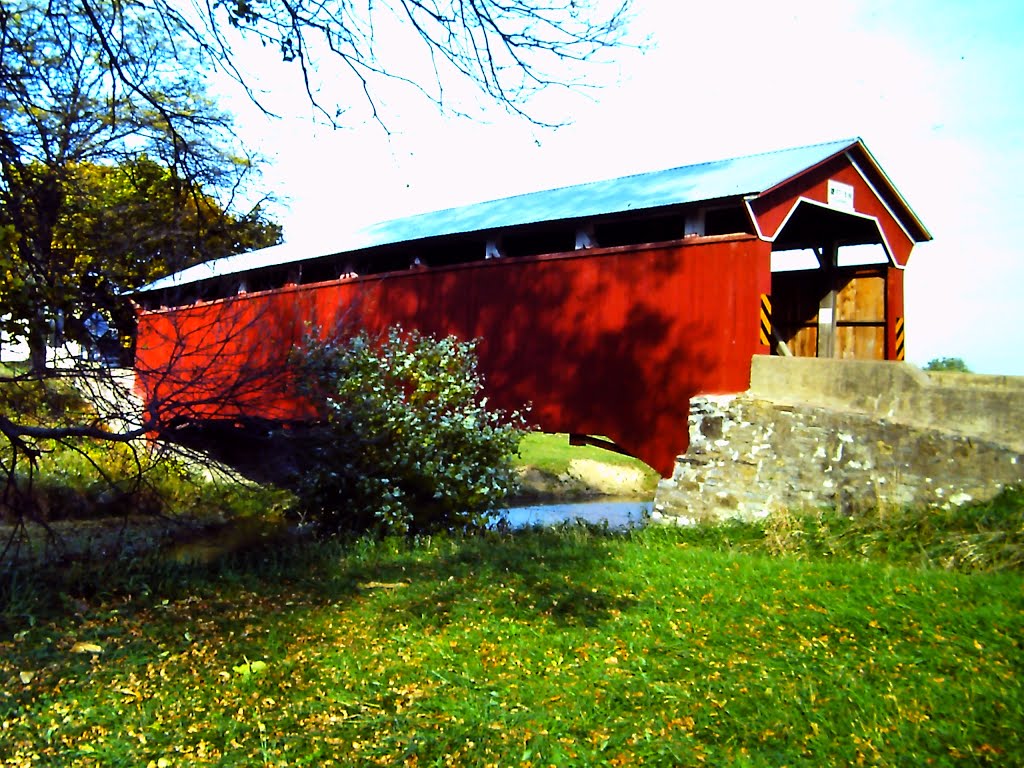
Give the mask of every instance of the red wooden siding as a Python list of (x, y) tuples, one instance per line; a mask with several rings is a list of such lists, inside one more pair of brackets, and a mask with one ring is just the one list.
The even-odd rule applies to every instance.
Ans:
[(770, 244), (749, 236), (727, 236), (648, 246), (592, 250), (547, 256), (487, 261), (435, 269), (417, 270), (284, 289), (173, 309), (139, 313), (136, 369), (144, 398), (164, 418), (236, 418), (242, 415), (285, 420), (309, 417), (309, 409), (294, 396), (287, 377), (287, 354), (310, 327), (331, 328), (342, 320), (378, 331), (394, 323), (431, 333), (481, 339), (479, 354), (487, 395), (496, 406), (515, 409), (531, 402), (530, 420), (545, 431), (605, 435), (667, 476), (677, 455), (688, 447), (688, 400), (696, 394), (738, 392), (748, 388), (751, 355), (764, 351), (758, 342), (760, 294), (771, 291)]
[(886, 360), (903, 360), (903, 354), (899, 348), (902, 342), (899, 338), (900, 334), (897, 325), (903, 322), (905, 317), (904, 298), (904, 270), (893, 267), (887, 267), (886, 274), (887, 296), (886, 294), (888, 320), (886, 330)]

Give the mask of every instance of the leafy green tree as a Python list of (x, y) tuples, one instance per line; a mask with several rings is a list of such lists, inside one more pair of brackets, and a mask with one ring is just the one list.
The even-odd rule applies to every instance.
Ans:
[[(183, 3), (178, 0), (0, 0), (0, 295), (3, 329), (26, 335), (31, 357), (30, 377), (48, 377), (45, 340), (60, 317), (74, 329), (118, 285), (129, 285), (149, 269), (182, 267), (192, 257), (221, 256), (247, 241), (262, 220), (258, 212), (237, 214), (238, 201), (245, 199), (253, 160), (237, 145), (230, 119), (206, 92), (207, 78), (215, 72), (235, 79), (254, 102), (263, 106), (247, 45), (254, 41), (287, 62), (315, 108), (333, 126), (349, 121), (357, 101), (368, 107), (366, 116), (385, 125), (387, 105), (397, 88), (408, 88), (444, 108), (461, 112), (472, 99), (451, 83), (467, 83), (516, 114), (541, 123), (528, 107), (530, 96), (553, 87), (587, 85), (580, 64), (620, 41), (629, 0), (561, 4), (543, 0), (382, 0), (355, 4), (338, 0), (219, 0)], [(20, 460), (36, 461), (49, 440), (97, 439), (127, 442), (156, 428), (155, 408), (146, 413), (104, 412), (72, 424), (46, 425), (0, 411), (0, 432), (10, 450), (0, 452), (0, 468), (11, 490)], [(138, 190), (151, 172), (161, 176), (157, 197), (170, 204), (171, 220), (127, 209), (120, 229), (96, 208), (102, 200), (139, 207), (142, 193), (130, 205), (119, 194), (119, 172), (135, 172)], [(27, 374), (0, 370), (0, 384), (22, 381)], [(349, 90), (333, 88), (344, 80)]]
[(116, 165), (80, 164), (69, 169), (69, 184), (65, 208), (58, 222), (55, 237), (58, 248), (74, 253), (74, 272), (82, 275), (101, 272), (120, 290), (136, 287), (167, 273), (204, 260), (274, 245), (281, 240), (281, 227), (267, 220), (259, 206), (239, 216), (223, 210), (217, 200), (196, 185), (175, 176), (174, 171), (144, 155)]
[(333, 96), (352, 97), (328, 86), (344, 79), (369, 106), (369, 116), (384, 124), (386, 103), (376, 94), (405, 86), (444, 107), (465, 109), (465, 94), (448, 103), (449, 82), (464, 80), (513, 112), (535, 119), (526, 108), (530, 96), (551, 87), (587, 85), (579, 64), (621, 40), (630, 0), (603, 0), (587, 6), (551, 4), (545, 0), (481, 0), (477, 2), (394, 0), (361, 4), (316, 0), (231, 0), (183, 4), (175, 0), (5, 0), (0, 11), (0, 224), (15, 234), (2, 254), (11, 329), (26, 326), (34, 371), (45, 370), (45, 334), (56, 315), (71, 316), (89, 303), (78, 301), (74, 270), (67, 270), (68, 254), (54, 243), (58, 224), (74, 185), (76, 169), (86, 164), (127, 165), (148, 154), (180, 184), (176, 198), (194, 197), (197, 206), (211, 193), (228, 212), (251, 163), (237, 148), (230, 120), (205, 93), (205, 76), (217, 71), (235, 78), (258, 104), (261, 95), (237, 50), (254, 40), (292, 64), (313, 105), (333, 124), (339, 124), (352, 104), (328, 102)]
[[(281, 241), (281, 226), (267, 220), (260, 206), (240, 216), (225, 212), (212, 196), (187, 186), (168, 169), (145, 156), (117, 165), (82, 163), (67, 169), (63, 204), (54, 226), (51, 259), (56, 268), (53, 277), (54, 299), (49, 313), (61, 313), (64, 338), (86, 342), (83, 322), (97, 310), (110, 321), (120, 337), (132, 333), (134, 311), (122, 293), (173, 271), (210, 258), (271, 246)], [(28, 289), (34, 275), (16, 255), (16, 237), (9, 227), (7, 241), (0, 237), (0, 261), (5, 269), (0, 285), (0, 302), (6, 307), (27, 306), (34, 298)], [(25, 332), (24, 317), (11, 314), (3, 319), (4, 330), (14, 336)]]
[(933, 359), (925, 366), (925, 370), (939, 372), (954, 372), (971, 373), (970, 369), (962, 359), (957, 357), (942, 357)]
[[(197, 262), (274, 245), (281, 241), (281, 226), (268, 221), (259, 207), (237, 216), (221, 209), (216, 199), (197, 188), (191, 188), (171, 170), (144, 156), (118, 165), (80, 164), (69, 169), (69, 187), (64, 208), (55, 228), (55, 251), (64, 254), (65, 274), (76, 283), (77, 317), (87, 317), (96, 309), (111, 317), (122, 335), (131, 332), (133, 311), (127, 302), (118, 298), (120, 293)], [(65, 329), (70, 337), (82, 332), (71, 324)]]
[[(230, 120), (205, 96), (197, 46), (158, 34), (162, 18), (146, 5), (106, 0), (75, 2), (68, 0), (10, 0), (0, 5), (0, 225), (14, 233), (13, 246), (3, 254), (5, 307), (13, 322), (25, 325), (33, 370), (44, 370), (47, 331), (57, 316), (80, 316), (90, 302), (81, 302), (82, 274), (73, 268), (86, 243), (70, 248), (60, 229), (69, 222), (76, 199), (88, 199), (80, 185), (88, 165), (137, 166), (147, 154), (169, 171), (177, 211), (188, 198), (196, 210), (207, 207), (204, 190), (235, 189), (250, 167), (231, 150)], [(203, 234), (197, 229), (192, 233), (197, 244)]]
[(516, 483), (511, 457), (517, 454), (524, 424), (523, 415), (487, 408), (473, 344), (450, 337), (439, 339), (393, 327), (382, 340), (361, 332), (349, 338), (310, 342), (300, 358), (305, 394), (321, 406), (323, 420), (309, 437), (309, 446), (297, 484), (302, 514), (329, 531), (375, 531), (410, 534), (447, 530), (477, 530), (496, 517), (494, 512)]

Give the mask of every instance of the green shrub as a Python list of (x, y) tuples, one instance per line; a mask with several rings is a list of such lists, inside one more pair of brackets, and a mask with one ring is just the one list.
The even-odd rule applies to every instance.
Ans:
[(395, 327), (379, 340), (363, 331), (347, 339), (308, 342), (299, 359), (304, 393), (323, 407), (323, 420), (308, 438), (308, 451), (297, 485), (300, 513), (329, 531), (370, 531), (410, 534), (448, 530), (471, 531), (484, 527), (495, 515), (491, 512), (514, 489), (515, 475), (512, 461), (523, 433), (523, 415), (488, 409), (476, 363), (475, 344), (451, 337), (439, 339)]

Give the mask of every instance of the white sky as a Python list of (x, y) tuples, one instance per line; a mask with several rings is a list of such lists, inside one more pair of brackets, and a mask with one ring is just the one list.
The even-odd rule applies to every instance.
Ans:
[(907, 273), (907, 359), (920, 364), (939, 356), (962, 357), (974, 371), (1024, 375), (1023, 248), (1013, 238), (1024, 200), (1024, 8), (1017, 0), (976, 3), (959, 0), (740, 2), (705, 3), (658, 0), (636, 0), (634, 33), (652, 37), (647, 51), (618, 51), (617, 66), (604, 66), (589, 77), (608, 84), (587, 99), (563, 93), (556, 104), (539, 106), (572, 117), (573, 124), (554, 132), (499, 115), (473, 121), (445, 118), (415, 97), (393, 102), (388, 135), (377, 124), (358, 121), (342, 132), (315, 125), (294, 81), (278, 66), (264, 63), (269, 105), (286, 117), (272, 122), (236, 99), (241, 136), (270, 159), (260, 184), (283, 201), (271, 208), (290, 242), (329, 243), (335, 232), (402, 215), (596, 179), (860, 135), (936, 239), (915, 249)]

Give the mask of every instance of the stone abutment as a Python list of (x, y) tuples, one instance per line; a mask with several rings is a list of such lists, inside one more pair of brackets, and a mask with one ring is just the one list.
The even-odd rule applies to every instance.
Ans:
[(956, 374), (927, 374), (908, 364), (767, 357), (753, 360), (751, 388), (744, 394), (699, 397), (691, 401), (689, 450), (678, 458), (672, 478), (660, 482), (655, 501), (655, 519), (680, 523), (729, 518), (757, 519), (778, 508), (799, 509), (827, 507), (850, 511), (867, 505), (954, 505), (991, 498), (1006, 486), (1024, 482), (1024, 379)]

